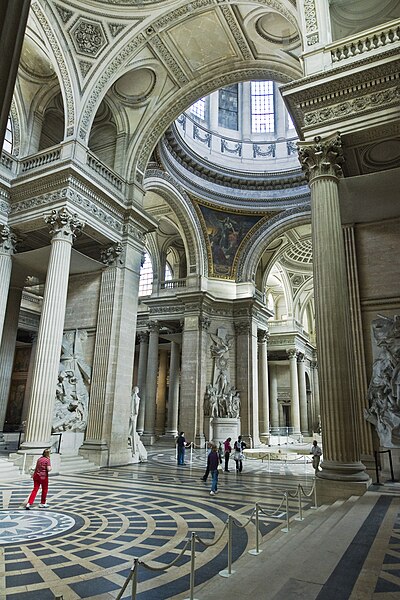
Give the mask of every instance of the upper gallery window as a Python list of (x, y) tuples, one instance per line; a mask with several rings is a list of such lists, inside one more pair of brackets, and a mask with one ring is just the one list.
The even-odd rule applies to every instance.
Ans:
[(272, 81), (251, 81), (251, 130), (253, 133), (270, 132), (275, 132), (274, 98), (274, 86)]
[(219, 89), (218, 106), (218, 125), (225, 128), (235, 130), (237, 131), (239, 123), (238, 116), (239, 101), (238, 100), (238, 84), (233, 84)]
[(4, 141), (3, 146), (3, 150), (4, 150), (10, 154), (12, 153), (13, 138), (12, 123), (10, 118), (9, 116), (7, 123), (7, 124)]
[(206, 119), (205, 118), (206, 106), (206, 98), (204, 97), (202, 98), (201, 98), (193, 104), (192, 104), (190, 108), (190, 112), (196, 117), (202, 120)]
[(139, 293), (138, 292), (139, 297), (151, 295), (152, 291), (153, 275), (153, 270), (152, 263), (150, 255), (146, 251), (145, 255), (145, 259), (142, 265), (140, 270)]

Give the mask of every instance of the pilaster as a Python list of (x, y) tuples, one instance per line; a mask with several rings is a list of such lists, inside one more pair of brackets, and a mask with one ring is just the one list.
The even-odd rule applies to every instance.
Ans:
[(15, 252), (16, 241), (16, 237), (8, 226), (5, 225), (0, 228), (0, 340), (2, 339), (4, 323), (6, 314), (7, 301), (11, 276), (12, 266), (12, 256)]

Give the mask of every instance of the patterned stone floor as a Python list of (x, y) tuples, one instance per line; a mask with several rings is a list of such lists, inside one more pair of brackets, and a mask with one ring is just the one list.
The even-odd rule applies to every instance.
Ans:
[[(219, 494), (213, 498), (209, 496), (210, 485), (201, 481), (205, 460), (205, 451), (187, 453), (187, 466), (177, 467), (173, 449), (165, 449), (149, 454), (149, 463), (51, 478), (47, 510), (35, 508), (28, 512), (20, 508), (30, 492), (31, 481), (3, 483), (0, 498), (0, 600), (51, 600), (59, 595), (64, 600), (87, 598), (102, 600), (115, 598), (129, 573), (134, 556), (158, 569), (154, 571), (140, 565), (137, 599), (142, 600), (156, 600), (171, 599), (189, 589), (190, 555), (189, 550), (171, 568), (160, 570), (177, 558), (193, 530), (208, 544), (223, 531), (229, 513), (243, 524), (259, 501), (268, 513), (261, 516), (260, 531), (263, 536), (277, 527), (282, 527), (285, 515), (279, 510), (284, 489), (295, 489), (300, 482), (307, 489), (311, 489), (313, 478), (312, 467), (304, 461), (290, 463), (270, 464), (247, 460), (242, 475), (232, 472), (220, 475)], [(227, 567), (226, 533), (218, 543), (210, 547), (196, 544), (196, 584), (206, 581)], [(254, 526), (250, 524), (245, 528), (234, 528), (233, 561), (254, 545)], [(297, 502), (290, 501), (290, 512), (297, 513)], [(128, 589), (123, 598), (131, 598)]]

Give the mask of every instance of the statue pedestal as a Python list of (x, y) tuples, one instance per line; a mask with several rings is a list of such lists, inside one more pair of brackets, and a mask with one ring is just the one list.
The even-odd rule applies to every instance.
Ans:
[[(78, 456), (78, 449), (82, 446), (84, 439), (84, 432), (66, 431), (62, 433), (61, 439), (60, 454)], [(58, 440), (58, 436), (56, 437), (52, 438)]]
[(216, 442), (216, 443), (223, 442), (229, 437), (231, 437), (232, 441), (236, 440), (240, 434), (240, 418), (219, 417), (209, 418), (210, 423), (211, 435), (212, 433), (210, 440)]

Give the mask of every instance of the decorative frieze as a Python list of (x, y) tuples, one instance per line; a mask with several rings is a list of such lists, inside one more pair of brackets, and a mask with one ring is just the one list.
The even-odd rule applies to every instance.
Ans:
[(102, 24), (99, 22), (86, 20), (88, 19), (79, 18), (75, 24), (70, 28), (70, 33), (75, 49), (78, 54), (82, 54), (96, 58), (100, 52), (107, 44), (107, 39)]
[(237, 21), (232, 12), (230, 7), (226, 5), (221, 6), (221, 10), (228, 24), (230, 32), (231, 32), (239, 48), (244, 59), (249, 60), (254, 58), (251, 52), (244, 36), (238, 25)]
[(341, 119), (345, 116), (355, 115), (375, 109), (380, 106), (390, 107), (391, 106), (398, 106), (400, 99), (400, 86), (397, 85), (386, 89), (361, 96), (354, 99), (329, 106), (314, 111), (306, 112), (304, 116), (304, 122), (305, 126), (309, 126), (336, 120)]
[(153, 37), (152, 36), (150, 44), (152, 46), (168, 68), (176, 80), (182, 85), (186, 84), (188, 82), (188, 78), (160, 37), (157, 35)]

